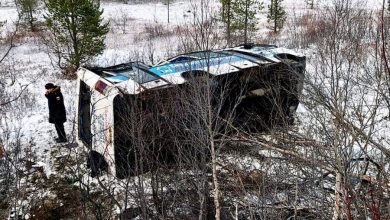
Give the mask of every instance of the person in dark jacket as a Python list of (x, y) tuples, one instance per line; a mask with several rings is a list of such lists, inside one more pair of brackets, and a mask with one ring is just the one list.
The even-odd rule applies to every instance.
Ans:
[(47, 91), (45, 95), (48, 100), (49, 114), (49, 123), (53, 123), (55, 126), (58, 136), (59, 137), (55, 139), (57, 143), (62, 143), (67, 142), (66, 134), (65, 132), (63, 123), (66, 122), (66, 112), (64, 104), (63, 96), (61, 92), (60, 87), (55, 85), (51, 83), (46, 83), (45, 88)]

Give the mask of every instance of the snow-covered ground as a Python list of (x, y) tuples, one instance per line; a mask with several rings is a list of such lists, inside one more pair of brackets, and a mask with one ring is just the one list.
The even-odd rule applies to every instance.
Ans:
[[(64, 94), (69, 120), (66, 124), (66, 129), (70, 134), (74, 116), (75, 82), (61, 79), (60, 72), (57, 68), (53, 66), (47, 54), (47, 50), (40, 40), (35, 37), (23, 37), (16, 42), (16, 47), (12, 50), (4, 65), (11, 65), (14, 70), (17, 74), (17, 82), (23, 85), (28, 85), (28, 93), (30, 98), (34, 100), (32, 104), (22, 117), (14, 123), (22, 125), (22, 131), (25, 141), (32, 140), (36, 143), (36, 152), (41, 154), (43, 150), (49, 149), (54, 135), (53, 126), (47, 122), (47, 104), (44, 95), (44, 85), (48, 82), (52, 82), (61, 86)], [(114, 2), (104, 2), (100, 5), (104, 10), (103, 17), (111, 22), (111, 30), (107, 37), (106, 41), (107, 47), (103, 54), (96, 59), (95, 64), (103, 66), (116, 64), (132, 60), (136, 54), (145, 53), (145, 46), (147, 42), (141, 40), (134, 42), (135, 38), (143, 33), (145, 25), (153, 25), (160, 24), (164, 27), (173, 27), (191, 22), (191, 14), (197, 1), (175, 1), (170, 6), (170, 23), (167, 22), (167, 16), (168, 10), (167, 5), (161, 3), (137, 4), (133, 5)], [(2, 0), (0, 3), (0, 22), (6, 22), (6, 25), (2, 28), (0, 36), (4, 37), (14, 29), (14, 23), (17, 18), (17, 11), (12, 1)], [(165, 55), (175, 47), (175, 40), (171, 38), (159, 38), (153, 39), (152, 46), (158, 60), (166, 57)], [(305, 1), (286, 0), (282, 3), (286, 6), (287, 13), (298, 13), (307, 9)], [(126, 32), (124, 35), (118, 27), (114, 27), (114, 20), (122, 19), (123, 15), (130, 18), (126, 27)], [(259, 25), (263, 25), (262, 29), (266, 31), (264, 24), (266, 21), (266, 12), (269, 1), (265, 1), (265, 7), (261, 13)], [(372, 8), (376, 8), (380, 6), (380, 1), (373, 0), (369, 0), (365, 3), (361, 4), (362, 7)], [(325, 1), (320, 1), (320, 5), (330, 5), (334, 0), (329, 0)], [(219, 4), (216, 0), (211, 2), (216, 11)]]
[[(14, 105), (23, 108), (19, 111), (15, 110), (7, 110), (4, 115), (0, 132), (2, 128), (10, 128), (13, 132), (9, 137), (9, 142), (16, 138), (16, 131), (20, 131), (22, 147), (31, 147), (31, 154), (35, 157), (34, 162), (45, 164), (45, 172), (49, 177), (53, 172), (53, 161), (51, 156), (55, 143), (53, 138), (56, 137), (54, 126), (48, 122), (48, 112), (47, 101), (44, 95), (45, 91), (44, 86), (48, 81), (60, 85), (64, 95), (68, 121), (64, 126), (70, 140), (74, 139), (74, 123), (75, 117), (76, 81), (62, 79), (59, 69), (53, 65), (47, 53), (47, 49), (37, 35), (18, 37), (9, 55), (1, 64), (5, 72), (0, 74), (8, 74), (12, 72), (15, 76), (16, 81), (11, 88), (16, 94), (23, 86), (28, 86), (22, 95), (22, 99)], [(156, 60), (162, 59), (168, 55), (173, 55), (178, 45), (175, 37), (168, 37), (154, 38), (150, 41), (144, 39), (146, 26), (161, 26), (162, 28), (173, 29), (177, 26), (184, 25), (191, 22), (194, 6), (201, 1), (175, 1), (170, 5), (169, 24), (167, 19), (168, 9), (164, 3), (133, 4), (126, 4), (115, 2), (104, 2), (100, 5), (104, 10), (103, 16), (105, 20), (110, 21), (110, 31), (106, 39), (107, 47), (103, 54), (94, 59), (94, 64), (104, 66), (116, 64), (136, 59), (145, 59), (146, 54), (153, 50)], [(1, 29), (0, 38), (4, 38), (15, 29), (14, 23), (17, 19), (17, 11), (12, 0), (0, 0), (0, 22), (5, 22), (5, 26)], [(289, 16), (296, 15), (308, 10), (304, 0), (286, 0), (283, 2)], [(259, 20), (260, 33), (266, 33), (270, 32), (266, 27), (266, 10), (270, 0), (265, 0), (264, 9), (258, 14)], [(359, 1), (361, 8), (377, 9), (381, 7), (381, 1), (373, 0)], [(331, 5), (335, 0), (320, 1), (319, 8)], [(308, 110), (302, 106), (298, 110), (299, 114), (305, 115)], [(218, 9), (219, 5), (218, 0), (211, 0), (213, 8)], [(118, 23), (123, 22), (125, 16), (127, 20), (124, 30)], [(312, 50), (306, 49), (304, 53), (310, 54)], [(284, 41), (278, 39), (276, 43), (280, 44)], [(4, 50), (0, 46), (0, 57)], [(10, 147), (5, 144), (5, 148)], [(357, 3), (358, 1), (351, 1)]]

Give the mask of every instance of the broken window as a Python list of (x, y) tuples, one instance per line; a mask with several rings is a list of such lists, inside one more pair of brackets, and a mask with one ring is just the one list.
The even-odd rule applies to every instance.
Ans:
[(86, 146), (91, 147), (92, 142), (91, 125), (91, 100), (90, 87), (85, 83), (81, 81), (80, 80), (79, 103), (79, 108), (78, 121), (79, 121), (78, 125), (78, 130), (80, 139)]

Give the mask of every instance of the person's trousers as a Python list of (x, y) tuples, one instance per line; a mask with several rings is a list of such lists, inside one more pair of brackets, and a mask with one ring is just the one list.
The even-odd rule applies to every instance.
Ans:
[(66, 140), (67, 138), (66, 139), (66, 134), (65, 132), (63, 123), (55, 123), (55, 127), (58, 135), (58, 138), (61, 140)]

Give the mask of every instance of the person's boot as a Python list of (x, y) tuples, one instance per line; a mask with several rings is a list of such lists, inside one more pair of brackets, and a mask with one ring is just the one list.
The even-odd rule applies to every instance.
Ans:
[(57, 138), (56, 141), (56, 143), (66, 143), (67, 141), (67, 139), (61, 138)]

